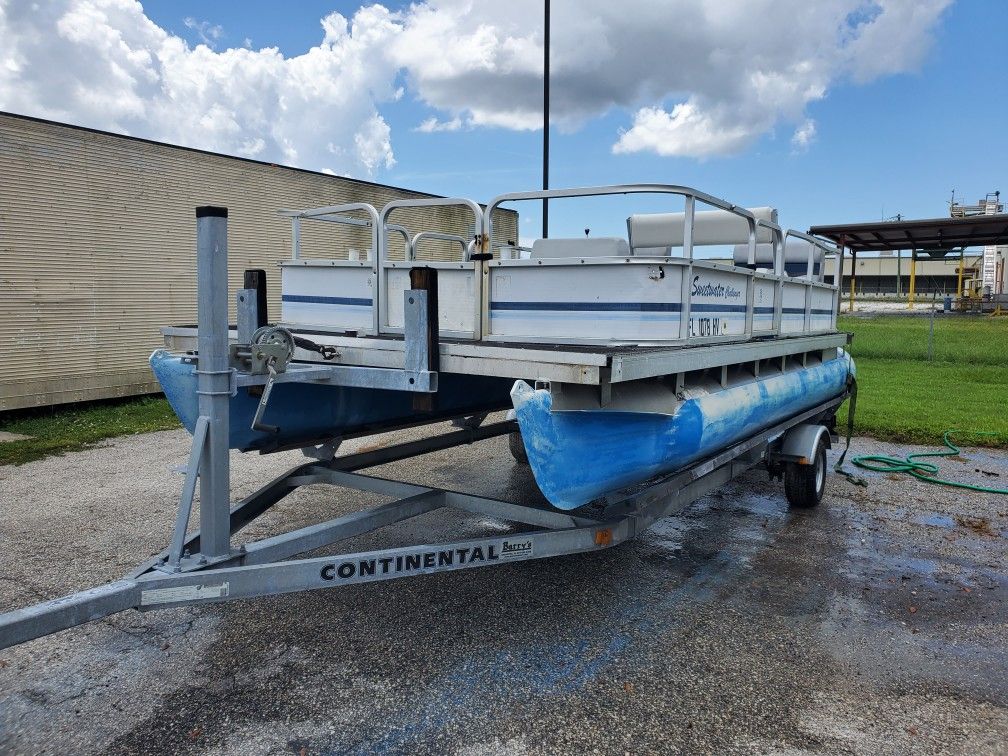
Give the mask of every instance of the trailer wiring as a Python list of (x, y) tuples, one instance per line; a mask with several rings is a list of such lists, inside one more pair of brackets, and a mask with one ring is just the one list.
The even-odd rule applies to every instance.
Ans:
[(848, 412), (846, 440), (845, 448), (834, 466), (834, 472), (843, 476), (855, 485), (866, 487), (867, 483), (863, 478), (847, 470), (843, 466), (846, 457), (850, 450), (850, 446), (853, 434), (857, 397), (857, 381), (853, 374), (848, 370), (847, 384), (849, 401)]

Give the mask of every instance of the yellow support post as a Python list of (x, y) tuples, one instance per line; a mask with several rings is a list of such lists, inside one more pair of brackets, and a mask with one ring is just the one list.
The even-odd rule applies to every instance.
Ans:
[(856, 250), (852, 250), (852, 252), (850, 286), (849, 303), (849, 312), (853, 314), (854, 310), (855, 284), (856, 270)]
[(964, 249), (961, 248), (958, 274), (957, 297), (960, 298), (963, 296), (963, 285), (964, 263)]
[(911, 260), (910, 283), (908, 298), (908, 309), (912, 309), (914, 301), (915, 291), (915, 279), (916, 257), (915, 248), (911, 252)]

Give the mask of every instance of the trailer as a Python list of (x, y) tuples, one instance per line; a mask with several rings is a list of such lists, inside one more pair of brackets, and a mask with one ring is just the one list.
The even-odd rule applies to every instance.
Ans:
[[(161, 382), (184, 422), (186, 397), (193, 396), (197, 408), (187, 424), (193, 436), (173, 536), (167, 548), (116, 582), (0, 615), (0, 647), (7, 647), (123, 611), (188, 606), (400, 578), (594, 551), (622, 543), (759, 464), (783, 480), (792, 506), (816, 506), (823, 496), (827, 475), (825, 451), (835, 437), (836, 411), (856, 386), (851, 361), (840, 385), (818, 399), (783, 404), (754, 431), (725, 437), (719, 449), (698, 448), (686, 462), (603, 492), (586, 502), (528, 505), (364, 474), (367, 468), (508, 434), (515, 460), (541, 463), (541, 449), (521, 433), (532, 433), (519, 405), (506, 419), (487, 420), (490, 412), (506, 408), (507, 395), (497, 394), (500, 380), (551, 395), (556, 411), (622, 422), (630, 405), (657, 408), (654, 387), (662, 386), (676, 407), (739, 384), (766, 392), (767, 381), (803, 381), (819, 367), (838, 365), (850, 336), (835, 330), (837, 287), (822, 283), (822, 262), (813, 275), (814, 254), (825, 245), (810, 237), (805, 279), (786, 275), (784, 250), (788, 236), (771, 220), (684, 186), (635, 185), (501, 195), (489, 210), (505, 201), (655, 191), (686, 197), (681, 255), (587, 256), (546, 263), (554, 268), (603, 265), (659, 284), (669, 278), (684, 297), (672, 338), (526, 337), (514, 320), (495, 332), (491, 291), (500, 270), (512, 281), (543, 266), (543, 261), (493, 258), (489, 250), (490, 212), (465, 199), (394, 201), (380, 213), (368, 206), (338, 206), (294, 213), (294, 257), (284, 276), (307, 286), (321, 277), (299, 258), (298, 223), (309, 218), (348, 223), (351, 211), (366, 212), (375, 241), (371, 258), (314, 266), (344, 274), (337, 285), (364, 286), (373, 291), (365, 316), (351, 329), (342, 323), (266, 322), (264, 280), (253, 272), (236, 294), (237, 326), (228, 326), (227, 209), (197, 207), (198, 325), (164, 328), (167, 352), (151, 356)], [(455, 202), (471, 208), (483, 233), (461, 241), (461, 263), (424, 264), (408, 254), (424, 237), (407, 237), (407, 259), (397, 263), (382, 258), (392, 209)], [(318, 483), (386, 496), (395, 500), (322, 523), (235, 546), (235, 534), (299, 487)], [(299, 556), (440, 509), (491, 516), (513, 524), (509, 531), (458, 541), (305, 557)], [(692, 259), (694, 232), (719, 232), (693, 214), (696, 200), (741, 217), (749, 239), (738, 271)], [(268, 451), (302, 448), (307, 460), (232, 505), (228, 449)], [(364, 416), (340, 417), (341, 432), (325, 432), (295, 413), (297, 404), (270, 403), (298, 390), (333, 391), (332, 397), (379, 397)], [(717, 305), (702, 303), (711, 291), (689, 294), (695, 271), (706, 271), (745, 298), (737, 328), (728, 320), (714, 332), (696, 332), (689, 310), (712, 312)], [(454, 430), (369, 451), (338, 455), (341, 440), (395, 427), (427, 426), (452, 418)], [(767, 231), (773, 270), (758, 267), (760, 229)], [(800, 324), (786, 323), (787, 297), (800, 297)], [(199, 485), (199, 529), (190, 530), (190, 514)], [(832, 314), (823, 322), (815, 304), (828, 297)], [(462, 296), (438, 306), (460, 280)], [(488, 396), (473, 396), (466, 385), (486, 386)], [(460, 397), (437, 400), (449, 384)], [(284, 286), (292, 304), (306, 304)]]

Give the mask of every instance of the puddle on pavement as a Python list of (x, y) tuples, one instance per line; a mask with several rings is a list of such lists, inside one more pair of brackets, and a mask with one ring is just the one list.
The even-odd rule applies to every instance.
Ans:
[(913, 517), (910, 521), (916, 524), (932, 526), (947, 529), (954, 528), (956, 524), (954, 518), (948, 515), (933, 513), (927, 513)]
[(648, 564), (661, 567), (680, 576), (683, 581), (680, 589), (695, 597), (710, 596), (721, 585), (733, 580), (740, 570), (747, 570), (753, 559), (789, 523), (788, 510), (781, 496), (750, 492), (741, 486), (732, 485), (695, 502), (679, 515), (658, 521), (637, 539), (635, 548), (639, 557)]
[(1008, 453), (1003, 451), (976, 449), (969, 449), (966, 455), (966, 464), (973, 464), (985, 469), (1000, 473), (1004, 478), (1008, 472)]

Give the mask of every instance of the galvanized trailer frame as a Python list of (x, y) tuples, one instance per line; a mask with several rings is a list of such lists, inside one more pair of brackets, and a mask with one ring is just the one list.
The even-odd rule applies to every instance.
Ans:
[[(295, 467), (231, 507), (228, 456), (229, 396), (240, 386), (260, 384), (267, 379), (230, 367), (227, 320), (226, 209), (197, 208), (197, 249), (199, 280), (198, 375), (200, 416), (196, 426), (172, 542), (168, 549), (113, 583), (0, 615), (0, 649), (129, 609), (146, 610), (211, 603), (320, 588), (326, 588), (598, 550), (622, 543), (753, 466), (778, 456), (789, 432), (810, 425), (828, 425), (846, 393), (786, 420), (683, 470), (607, 496), (575, 511), (565, 512), (361, 474), (361, 469), (514, 432), (514, 420), (483, 424), (484, 417), (471, 418), (457, 430), (372, 451), (335, 457), (333, 444), (304, 450), (314, 460)], [(292, 364), (281, 380), (379, 387), (429, 394), (437, 389), (436, 361), (428, 351), (430, 316), (424, 289), (405, 291), (407, 321), (398, 348), (402, 354), (396, 366)], [(294, 559), (290, 558), (442, 508), (500, 518), (531, 529), (450, 543), (409, 545), (380, 550)], [(395, 498), (391, 501), (325, 522), (234, 547), (233, 535), (298, 487), (324, 483)], [(677, 371), (673, 364), (653, 354), (641, 363), (621, 362), (616, 380)], [(743, 350), (741, 362), (795, 354), (794, 343), (781, 354), (778, 341), (732, 345)], [(240, 289), (238, 341), (247, 339), (256, 302), (254, 289)], [(723, 360), (723, 353), (703, 358), (701, 350), (679, 350), (678, 370), (703, 369), (704, 359)], [(196, 484), (200, 485), (199, 531), (187, 534)], [(812, 336), (807, 350), (835, 348), (831, 340)]]
[[(454, 432), (372, 452), (345, 456), (326, 463), (307, 463), (282, 475), (230, 509), (229, 534), (237, 531), (302, 485), (328, 484), (400, 498), (339, 518), (244, 545), (222, 558), (208, 559), (201, 551), (201, 532), (187, 536), (183, 559), (172, 563), (168, 552), (153, 558), (119, 581), (0, 616), (0, 649), (130, 609), (143, 610), (214, 603), (297, 591), (327, 588), (600, 550), (628, 541), (662, 518), (674, 515), (696, 500), (765, 460), (787, 431), (804, 424), (824, 422), (844, 399), (846, 394), (788, 420), (691, 467), (632, 490), (619, 492), (582, 510), (566, 513), (443, 489), (364, 475), (352, 471), (511, 432), (515, 427), (513, 420)], [(483, 538), (296, 559), (288, 558), (442, 508), (494, 517), (535, 528)]]

